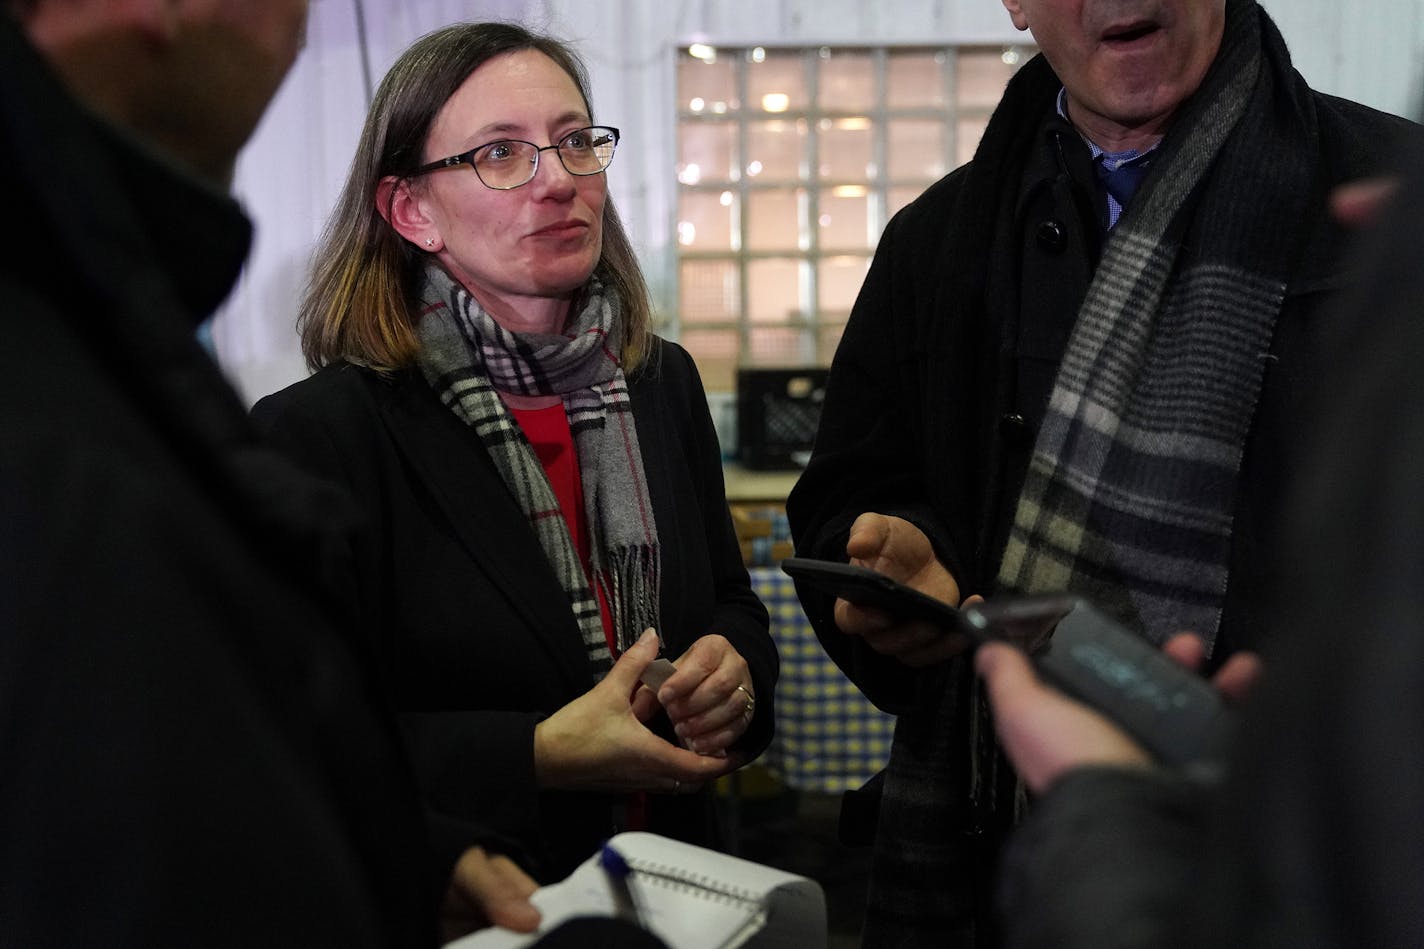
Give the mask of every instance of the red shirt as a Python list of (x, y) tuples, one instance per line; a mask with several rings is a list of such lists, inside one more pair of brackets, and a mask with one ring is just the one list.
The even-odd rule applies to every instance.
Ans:
[[(564, 407), (561, 403), (542, 409), (509, 409), (539, 459), (551, 486), (587, 578), (589, 577), (590, 543), (584, 515), (584, 497), (577, 454)], [(631, 830), (642, 830), (647, 828), (647, 801), (645, 793), (637, 792), (626, 796), (626, 827)], [(609, 609), (602, 590), (595, 588), (605, 635), (610, 650), (615, 658), (619, 655)]]
[[(549, 481), (588, 582), (593, 586), (590, 574), (590, 540), (584, 513), (584, 497), (578, 458), (564, 407), (562, 403), (540, 409), (509, 409), (538, 457)], [(610, 614), (603, 591), (595, 588), (605, 634), (610, 650), (616, 658), (618, 651)]]

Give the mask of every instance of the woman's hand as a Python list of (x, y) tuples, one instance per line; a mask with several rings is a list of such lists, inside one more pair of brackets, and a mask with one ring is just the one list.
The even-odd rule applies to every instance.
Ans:
[[(656, 710), (655, 702), (641, 701), (635, 711), (633, 696), (640, 687), (641, 672), (657, 657), (658, 639), (650, 630), (621, 656), (605, 678), (588, 692), (558, 710), (535, 728), (535, 771), (540, 787), (611, 791), (659, 790), (673, 792), (692, 789), (735, 768), (740, 762), (730, 758), (706, 757), (672, 744), (650, 731), (644, 723)], [(669, 679), (664, 690), (683, 673)]]
[(724, 757), (730, 748), (746, 731), (754, 717), (756, 700), (747, 662), (722, 635), (701, 636), (675, 663), (677, 670), (657, 691), (657, 700), (667, 712), (679, 737), (689, 749), (701, 755)]

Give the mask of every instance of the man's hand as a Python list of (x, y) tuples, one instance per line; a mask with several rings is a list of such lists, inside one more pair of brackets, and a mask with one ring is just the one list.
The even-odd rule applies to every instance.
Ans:
[[(1067, 772), (1087, 766), (1146, 767), (1153, 760), (1134, 740), (1106, 718), (1040, 681), (1025, 652), (1001, 642), (982, 644), (975, 658), (976, 669), (987, 685), (997, 733), (1006, 753), (1031, 791), (1042, 794)], [(1242, 652), (1230, 658), (1212, 680), (1228, 701), (1239, 701), (1251, 690), (1261, 671), (1257, 655)], [(1195, 670), (1205, 654), (1200, 638), (1185, 632), (1170, 639), (1162, 649), (1178, 663)]]
[(1329, 204), (1332, 215), (1336, 221), (1349, 228), (1360, 229), (1373, 224), (1392, 199), (1399, 186), (1399, 179), (1395, 177), (1377, 177), (1344, 184), (1335, 188), (1330, 195)]
[[(961, 595), (957, 581), (937, 559), (930, 541), (920, 529), (905, 519), (874, 513), (864, 513), (852, 525), (846, 549), (852, 564), (875, 570), (919, 591), (955, 606), (959, 605)], [(946, 660), (962, 652), (969, 644), (967, 638), (923, 621), (901, 621), (880, 610), (859, 606), (839, 598), (835, 605), (835, 622), (844, 633), (863, 638), (872, 649), (914, 667), (922, 667)]]
[(1131, 738), (1101, 715), (1043, 683), (1036, 674), (1027, 655), (1015, 647), (998, 642), (982, 644), (975, 657), (975, 667), (987, 685), (995, 726), (1002, 746), (1027, 786), (1035, 793), (1044, 793), (1065, 773), (1076, 768), (1097, 765), (1145, 768), (1152, 760)]
[(518, 932), (534, 932), (538, 927), (541, 915), (528, 899), (538, 885), (508, 857), (487, 855), (479, 846), (465, 851), (453, 869), (442, 907), (441, 922), (443, 941), (448, 942), (481, 927), (495, 924)]
[[(1241, 704), (1254, 688), (1262, 671), (1260, 658), (1255, 652), (1243, 651), (1230, 656), (1213, 677), (1212, 683), (1230, 704)], [(1162, 647), (1162, 651), (1180, 665), (1192, 671), (1198, 671), (1205, 659), (1205, 645), (1199, 636), (1189, 631), (1173, 635)]]

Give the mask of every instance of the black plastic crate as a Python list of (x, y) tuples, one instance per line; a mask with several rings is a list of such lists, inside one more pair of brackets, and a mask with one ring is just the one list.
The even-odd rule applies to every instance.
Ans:
[(744, 368), (737, 371), (737, 458), (745, 468), (767, 470), (792, 470), (802, 467), (812, 448), (824, 399), (828, 368)]

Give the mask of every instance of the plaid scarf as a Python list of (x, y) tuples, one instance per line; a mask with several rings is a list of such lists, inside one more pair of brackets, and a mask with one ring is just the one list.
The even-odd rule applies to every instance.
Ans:
[[(435, 264), (427, 268), (417, 331), (421, 344), (419, 363), (424, 377), (445, 404), (477, 434), (531, 526), (570, 603), (596, 680), (611, 667), (611, 656), (589, 574), (609, 606), (619, 652), (631, 645), (647, 627), (658, 628), (660, 550), (625, 377), (618, 357), (621, 327), (620, 302), (593, 277), (586, 289), (581, 309), (562, 334), (515, 333), (502, 328), (457, 281)], [(561, 395), (576, 448), (584, 490), (585, 515), (590, 533), (591, 561), (585, 572), (540, 461), (499, 395), (500, 391), (528, 395)]]
[[(1306, 237), (1318, 145), (1308, 89), (1293, 69), (1280, 35), (1254, 0), (1228, 0), (1222, 47), (1206, 79), (1176, 118), (1149, 173), (1108, 239), (1061, 364), (996, 582), (1002, 590), (1071, 590), (1085, 595), (1151, 638), (1192, 626), (1210, 639), (1219, 625), (1239, 461), (1254, 411), (1287, 275)], [(885, 781), (863, 941), (865, 945), (926, 946), (993, 944), (984, 930), (999, 839), (1015, 821), (1022, 790), (999, 750), (968, 659), (948, 664), (917, 710), (898, 719)], [(1027, 158), (1061, 83), (1040, 56), (1015, 75), (990, 121), (957, 199), (950, 240), (956, 265), (943, 295), (965, 309), (956, 320), (996, 319), (993, 279), (1012, 279), (990, 249), (1017, 245), (1011, 231)]]
[[(1298, 241), (1280, 238), (1287, 224), (1302, 221), (1303, 207), (1280, 206), (1280, 192), (1265, 193), (1248, 185), (1250, 168), (1271, 167), (1287, 178), (1298, 177), (1307, 144), (1268, 127), (1270, 83), (1261, 83), (1261, 47), (1252, 4), (1239, 4), (1225, 29), (1222, 47), (1205, 86), (1174, 124), (1150, 174), (1110, 234), (1065, 352), (1033, 452), (997, 579), (1000, 592), (1078, 592), (1156, 643), (1185, 628), (1199, 632), (1211, 650), (1226, 588), (1238, 468), (1262, 384), (1267, 355)], [(1231, 150), (1222, 146), (1239, 124), (1244, 127)]]

